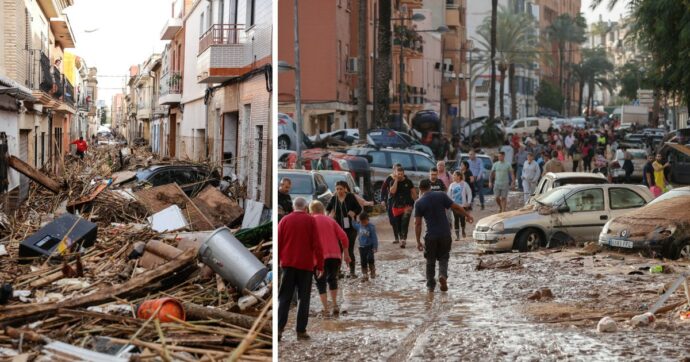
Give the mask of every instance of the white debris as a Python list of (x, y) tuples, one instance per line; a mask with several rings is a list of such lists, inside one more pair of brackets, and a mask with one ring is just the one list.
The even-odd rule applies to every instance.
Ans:
[(65, 278), (59, 280), (55, 282), (53, 282), (53, 285), (62, 286), (68, 286), (77, 287), (83, 289), (90, 287), (91, 285), (89, 282), (75, 278)]
[(19, 298), (20, 302), (27, 303), (31, 302), (30, 295), (31, 297), (32, 292), (29, 290), (14, 290), (13, 293), (13, 297), (15, 298)]
[(59, 302), (65, 299), (65, 296), (59, 293), (48, 293), (44, 296), (36, 298), (36, 302), (40, 304), (46, 303), (50, 303)]
[(655, 321), (655, 317), (652, 313), (648, 312), (643, 314), (634, 316), (631, 320), (631, 324), (635, 327), (644, 326), (649, 324)]
[(8, 253), (4, 244), (0, 244), (0, 256), (4, 256), (8, 254)]
[(599, 333), (616, 332), (617, 330), (617, 325), (615, 320), (610, 317), (606, 316), (599, 321), (597, 325), (597, 330)]

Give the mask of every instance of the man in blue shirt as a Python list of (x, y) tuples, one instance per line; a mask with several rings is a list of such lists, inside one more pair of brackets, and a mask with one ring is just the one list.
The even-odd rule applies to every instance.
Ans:
[[(446, 214), (446, 209), (452, 209), (465, 216), (468, 223), (473, 223), (473, 218), (463, 207), (455, 203), (444, 192), (430, 191), (432, 183), (428, 180), (422, 180), (418, 186), (422, 195), (415, 203), (415, 233), (418, 251), (423, 251), (426, 259), (426, 285), (429, 292), (434, 292), (436, 283), (435, 276), (436, 263), (437, 259), (439, 263), (439, 282), (441, 291), (447, 291), (448, 263), (452, 240), (451, 231)], [(424, 239), (424, 245), (420, 242), (422, 227), (422, 217), (426, 224), (426, 233)]]
[(483, 175), (483, 164), (482, 160), (477, 158), (474, 150), (469, 151), (469, 157), (468, 162), (470, 170), (475, 179), (474, 184), (475, 190), (473, 190), (472, 203), (474, 202), (474, 199), (478, 194), (482, 210), (484, 210), (484, 201), (483, 182), (484, 184)]

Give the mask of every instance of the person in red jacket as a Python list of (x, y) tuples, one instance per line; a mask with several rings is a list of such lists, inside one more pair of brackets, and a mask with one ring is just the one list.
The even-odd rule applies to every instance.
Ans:
[(79, 140), (74, 140), (76, 141), (71, 142), (71, 144), (75, 144), (77, 149), (76, 153), (82, 160), (84, 157), (84, 153), (88, 150), (88, 146), (86, 141), (84, 141), (83, 137), (80, 137)]
[[(326, 215), (324, 206), (319, 200), (313, 200), (309, 206), (310, 213), (312, 214), (315, 221), (317, 236), (323, 252), (324, 264), (324, 272), (321, 278), (316, 279), (317, 290), (322, 303), (324, 316), (329, 315), (326, 289), (327, 285), (330, 292), (333, 305), (333, 315), (339, 314), (339, 308), (337, 303), (338, 283), (337, 285), (338, 275), (341, 264), (341, 255), (343, 255), (343, 251), (347, 251), (349, 246), (349, 240), (347, 234), (334, 219)], [(350, 264), (350, 257), (348, 251), (344, 255), (345, 262)]]
[(287, 323), (290, 306), (296, 288), (298, 295), (298, 304), (296, 330), (298, 339), (309, 339), (310, 337), (306, 332), (308, 321), (312, 279), (316, 268), (316, 278), (320, 279), (323, 273), (324, 262), (323, 253), (318, 237), (316, 223), (313, 217), (306, 212), (307, 202), (303, 197), (297, 197), (293, 202), (294, 211), (281, 219), (278, 226), (278, 253), (280, 266), (282, 270), (281, 283), (279, 289), (278, 324), (279, 340)]

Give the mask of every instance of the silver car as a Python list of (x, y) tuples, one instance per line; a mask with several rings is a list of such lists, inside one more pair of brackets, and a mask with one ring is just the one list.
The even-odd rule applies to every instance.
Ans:
[(324, 205), (328, 205), (333, 195), (328, 186), (323, 176), (316, 171), (302, 170), (289, 170), (281, 169), (278, 173), (278, 179), (280, 180), (286, 177), (290, 179), (292, 184), (290, 195), (293, 199), (297, 197), (302, 197), (309, 203), (313, 200), (320, 200)]
[(597, 241), (602, 228), (608, 220), (645, 205), (654, 198), (651, 192), (645, 187), (641, 185), (595, 184), (583, 185), (572, 184), (556, 188), (535, 199), (535, 205), (528, 205), (518, 210), (493, 215), (479, 220), (473, 233), (478, 249), (486, 251), (505, 251), (515, 249), (522, 251), (531, 251), (546, 246), (551, 240), (562, 241)]
[[(297, 125), (289, 115), (282, 113), (278, 113), (278, 149), (291, 150), (296, 150), (297, 140)], [(312, 144), (309, 138), (302, 132), (302, 137), (303, 149), (311, 148)]]

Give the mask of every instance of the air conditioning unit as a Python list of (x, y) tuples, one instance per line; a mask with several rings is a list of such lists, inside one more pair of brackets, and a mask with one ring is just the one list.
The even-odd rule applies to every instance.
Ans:
[(358, 58), (356, 57), (350, 57), (347, 59), (346, 68), (346, 73), (351, 74), (357, 73), (358, 71)]

